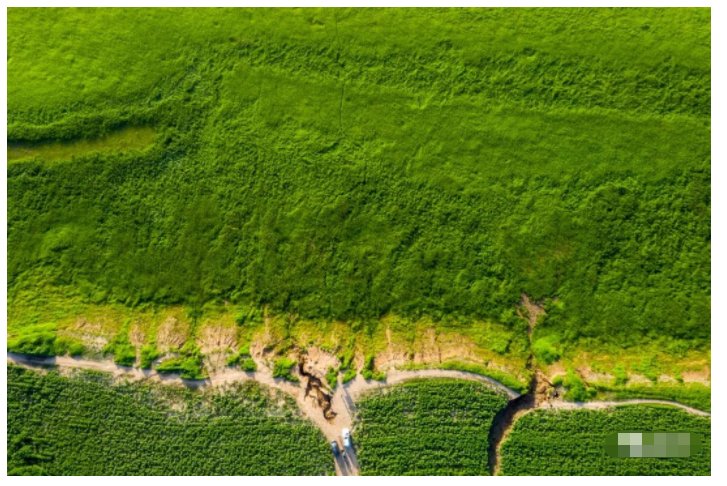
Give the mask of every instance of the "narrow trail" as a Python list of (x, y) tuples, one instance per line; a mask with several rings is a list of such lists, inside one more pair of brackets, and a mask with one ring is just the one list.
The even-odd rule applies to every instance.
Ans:
[[(465, 371), (434, 369), (412, 370), (390, 370), (385, 381), (368, 381), (359, 376), (345, 384), (340, 383), (333, 392), (323, 385), (322, 378), (306, 367), (304, 361), (300, 362), (298, 369), (302, 383), (294, 383), (272, 376), (272, 370), (263, 363), (258, 362), (258, 372), (247, 372), (228, 368), (211, 373), (206, 380), (184, 380), (177, 374), (161, 374), (156, 371), (120, 366), (109, 360), (102, 361), (64, 356), (50, 357), (38, 357), (7, 352), (7, 362), (28, 368), (51, 368), (91, 370), (109, 373), (118, 378), (155, 381), (164, 384), (180, 384), (191, 388), (220, 387), (237, 382), (252, 380), (283, 392), (294, 398), (302, 414), (313, 422), (322, 432), (328, 441), (338, 440), (340, 445), (340, 433), (343, 428), (352, 428), (356, 414), (356, 400), (369, 391), (415, 379), (438, 378), (448, 378), (475, 381), (485, 384), (507, 395), (511, 401), (495, 416), (489, 439), (489, 465), (491, 473), (496, 474), (499, 470), (499, 449), (517, 418), (531, 410), (540, 409), (585, 410), (600, 410), (624, 405), (653, 404), (675, 406), (689, 413), (711, 417), (710, 413), (673, 401), (653, 399), (634, 399), (618, 401), (566, 402), (559, 398), (551, 398), (542, 392), (547, 389), (547, 381), (538, 371), (534, 374), (528, 393), (522, 395), (494, 379)], [(336, 475), (359, 475), (359, 466), (354, 449), (335, 458)]]
[(562, 400), (552, 400), (542, 404), (537, 408), (544, 409), (575, 410), (601, 410), (620, 406), (645, 404), (656, 405), (665, 405), (679, 408), (691, 414), (707, 417), (711, 416), (711, 412), (706, 412), (675, 401), (655, 399), (624, 399), (626, 400), (610, 401), (574, 402), (569, 402)]

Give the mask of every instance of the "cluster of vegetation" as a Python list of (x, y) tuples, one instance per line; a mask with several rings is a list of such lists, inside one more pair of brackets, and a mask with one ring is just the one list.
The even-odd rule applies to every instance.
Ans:
[(507, 397), (482, 384), (468, 381), (436, 379), (412, 381), (373, 393), (360, 400), (358, 419), (355, 430), (358, 457), (361, 467), (361, 473), (367, 475), (488, 475), (488, 435), (494, 416), (507, 402)]
[(253, 325), (259, 324), (263, 322), (263, 314), (260, 308), (254, 306), (242, 305), (239, 310), (235, 317), (235, 322), (238, 326)]
[[(237, 323), (258, 322), (262, 306), (314, 319), (365, 319), (374, 325), (383, 314), (512, 324), (512, 312), (523, 292), (547, 304), (547, 316), (534, 332), (538, 359), (554, 362), (565, 344), (610, 342), (631, 347), (660, 336), (706, 351), (710, 336), (710, 13), (708, 9), (351, 9), (59, 10), (15, 8), (8, 12), (8, 138), (24, 147), (50, 140), (58, 142), (8, 166), (8, 300), (12, 309), (29, 290), (55, 288), (93, 303), (187, 305), (199, 309), (210, 300), (247, 306)], [(81, 150), (71, 163), (67, 143), (104, 139), (129, 128), (144, 134), (145, 150)], [(65, 349), (40, 336), (24, 336), (12, 346), (53, 354)], [(196, 375), (193, 355), (161, 366)], [(115, 360), (129, 363), (129, 349), (114, 349)]]
[(291, 399), (285, 398), (283, 405), (258, 384), (247, 382), (225, 392), (209, 391), (202, 392), (168, 386), (144, 384), (113, 384), (109, 376), (86, 372), (72, 377), (62, 377), (56, 371), (43, 374), (13, 366), (8, 367), (8, 475), (320, 475), (333, 473), (333, 464), (325, 439), (311, 423), (300, 418)]
[(342, 383), (347, 383), (355, 378), (357, 374), (357, 371), (354, 362), (355, 354), (354, 339), (350, 339), (346, 347), (338, 357), (340, 365), (338, 370), (343, 373), (342, 378)]
[(373, 355), (367, 355), (365, 358), (364, 365), (361, 371), (362, 377), (367, 380), (386, 381), (386, 373), (383, 371), (375, 369), (375, 359)]
[(553, 385), (558, 386), (563, 386), (566, 390), (563, 398), (570, 401), (578, 402), (582, 402), (594, 397), (598, 393), (596, 389), (587, 383), (577, 374), (575, 370), (570, 368), (565, 376), (560, 375), (553, 379)]
[[(574, 411), (538, 410), (530, 412), (518, 419), (501, 448), (501, 473), (507, 475), (710, 475), (710, 451), (711, 423), (710, 418), (693, 415), (676, 408), (639, 405), (618, 407), (614, 409), (599, 411), (578, 410)], [(697, 454), (682, 458), (619, 458), (608, 456), (605, 446), (607, 436), (615, 432), (694, 432), (702, 435), (702, 447)]]
[(205, 379), (207, 376), (203, 368), (203, 357), (198, 347), (190, 341), (183, 346), (175, 356), (165, 359), (158, 364), (155, 368), (159, 373), (166, 374), (172, 373), (179, 374), (182, 379), (197, 380)]
[(233, 354), (228, 358), (227, 365), (230, 366), (238, 366), (244, 371), (249, 372), (253, 372), (257, 370), (257, 366), (250, 353), (249, 347), (244, 347), (237, 352)]
[(45, 323), (26, 327), (21, 335), (8, 340), (7, 349), (11, 352), (36, 356), (46, 356), (63, 355), (68, 354), (72, 356), (78, 356), (83, 354), (85, 350), (84, 345), (79, 341), (63, 337), (57, 335), (57, 326), (53, 323)]
[(151, 369), (154, 362), (156, 360), (161, 356), (161, 353), (157, 350), (155, 346), (151, 344), (147, 344), (142, 347), (140, 351), (140, 367), (143, 369)]
[(274, 360), (273, 373), (273, 378), (281, 378), (290, 381), (294, 382), (298, 382), (299, 380), (298, 376), (292, 372), (298, 361), (286, 357), (282, 357)]
[[(136, 347), (132, 345), (129, 339), (129, 326), (130, 322), (128, 319), (121, 327), (119, 332), (104, 346), (104, 353), (113, 355), (113, 359), (115, 363), (121, 366), (125, 366), (130, 367), (135, 365), (137, 360), (136, 351)], [(148, 359), (148, 355), (144, 357)]]
[(329, 386), (332, 390), (336, 388), (338, 384), (338, 374), (339, 374), (337, 369), (333, 367), (329, 367), (326, 372), (325, 378)]

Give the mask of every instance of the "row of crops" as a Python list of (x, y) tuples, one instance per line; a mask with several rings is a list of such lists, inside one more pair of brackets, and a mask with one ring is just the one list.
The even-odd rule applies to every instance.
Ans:
[[(710, 475), (710, 418), (693, 415), (673, 407), (641, 405), (619, 407), (603, 410), (534, 410), (519, 418), (501, 447), (499, 474), (511, 475)], [(359, 404), (360, 412), (355, 430), (362, 475), (488, 475), (488, 433), (495, 415), (506, 403), (505, 398), (481, 384), (452, 380), (414, 381), (367, 395)], [(688, 458), (620, 458), (608, 456), (605, 446), (606, 438), (615, 432), (689, 432), (701, 434), (703, 446)]]
[[(517, 421), (501, 449), (501, 474), (508, 475), (710, 475), (710, 418), (693, 415), (672, 407), (637, 405), (598, 411), (590, 410), (563, 411), (551, 410), (538, 410), (528, 413)], [(673, 458), (621, 458), (609, 456), (605, 451), (605, 437), (616, 432), (692, 432), (702, 435), (702, 448), (689, 457)]]
[(355, 430), (361, 473), (367, 475), (488, 475), (488, 435), (494, 416), (508, 402), (505, 396), (480, 383), (451, 380), (416, 380), (366, 396), (359, 403), (359, 422)]
[(8, 475), (321, 475), (333, 473), (333, 466), (327, 444), (319, 431), (310, 423), (300, 418), (290, 399), (284, 396), (272, 396), (256, 383), (246, 382), (224, 391), (194, 391), (183, 388), (145, 384), (113, 384), (106, 375), (85, 372), (65, 378), (54, 371), (44, 374), (9, 365), (8, 370)]

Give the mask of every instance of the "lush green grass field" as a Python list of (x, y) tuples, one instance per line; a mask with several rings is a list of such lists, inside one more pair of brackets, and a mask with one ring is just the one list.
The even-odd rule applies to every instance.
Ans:
[(108, 376), (92, 372), (63, 378), (56, 372), (44, 374), (9, 365), (8, 373), (8, 475), (316, 475), (333, 473), (333, 463), (327, 443), (321, 433), (309, 422), (300, 417), (291, 399), (281, 396), (271, 398), (266, 390), (250, 381), (225, 392), (197, 392), (175, 387), (145, 384), (112, 384)]
[[(503, 327), (496, 348), (502, 356), (512, 352), (525, 328), (514, 312), (523, 292), (546, 305), (547, 317), (534, 332), (562, 355), (608, 342), (629, 348), (659, 339), (680, 349), (707, 352), (710, 336), (710, 18), (709, 9), (413, 9), (276, 10), (10, 9), (8, 23), (8, 125), (10, 147), (38, 146), (34, 156), (8, 166), (8, 293), (13, 341), (38, 326), (56, 329), (74, 316), (59, 311), (85, 305), (121, 305), (131, 309), (185, 305), (193, 322), (203, 319), (208, 305), (250, 306), (314, 320), (343, 320), (373, 335), (383, 315), (457, 322), (464, 328), (486, 322)], [(154, 132), (152, 146), (130, 153), (107, 141), (132, 128)], [(35, 300), (61, 296), (47, 311)]]
[(358, 421), (354, 433), (361, 473), (365, 475), (488, 475), (488, 435), (494, 416), (507, 402), (507, 397), (482, 384), (458, 380), (422, 380), (408, 382), (372, 394), (359, 401)]
[[(507, 475), (710, 475), (711, 418), (692, 415), (673, 407), (639, 405), (619, 407), (608, 411), (560, 411), (538, 410), (530, 412), (518, 419), (501, 448), (501, 473)], [(609, 456), (605, 450), (606, 435), (619, 432), (693, 432), (702, 434), (702, 447), (698, 454), (683, 458), (618, 458)]]

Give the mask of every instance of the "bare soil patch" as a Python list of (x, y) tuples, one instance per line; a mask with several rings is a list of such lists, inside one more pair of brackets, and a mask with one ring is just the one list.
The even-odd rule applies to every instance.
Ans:
[(518, 314), (528, 321), (530, 330), (531, 332), (537, 324), (540, 317), (545, 314), (545, 312), (542, 306), (532, 301), (524, 292), (521, 296), (521, 307), (522, 311), (518, 308)]
[(161, 324), (157, 333), (157, 345), (160, 351), (164, 352), (177, 350), (185, 343), (188, 330), (188, 325), (182, 322), (178, 319), (176, 317), (170, 316)]
[(136, 323), (131, 327), (129, 338), (132, 345), (138, 348), (142, 347), (144, 345), (146, 338), (146, 334), (142, 329), (140, 323)]
[(201, 331), (197, 340), (200, 349), (203, 354), (211, 353), (216, 351), (234, 349), (237, 341), (237, 334), (236, 329), (226, 326), (206, 326)]
[(708, 366), (700, 370), (686, 371), (682, 373), (682, 378), (685, 383), (698, 383), (702, 384), (706, 386), (711, 386), (711, 371)]

